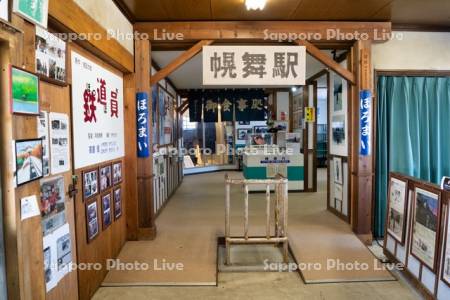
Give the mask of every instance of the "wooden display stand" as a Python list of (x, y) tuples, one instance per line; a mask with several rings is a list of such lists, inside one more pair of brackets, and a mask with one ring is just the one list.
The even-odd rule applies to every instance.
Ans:
[[(225, 233), (226, 255), (226, 265), (229, 265), (231, 261), (231, 244), (283, 244), (283, 254), (284, 262), (288, 263), (288, 239), (287, 235), (288, 209), (288, 180), (278, 175), (276, 179), (260, 180), (236, 179), (230, 179), (227, 174), (225, 177), (226, 188), (225, 215)], [(248, 203), (249, 197), (249, 185), (254, 185), (257, 184), (262, 184), (266, 185), (266, 237), (249, 237), (249, 207)], [(231, 237), (230, 230), (230, 192), (232, 184), (237, 185), (244, 185), (245, 196), (244, 199), (245, 203), (244, 214), (244, 237)], [(270, 231), (270, 218), (271, 214), (270, 209), (270, 186), (275, 184), (275, 204), (274, 208), (275, 224), (275, 236), (271, 236)]]

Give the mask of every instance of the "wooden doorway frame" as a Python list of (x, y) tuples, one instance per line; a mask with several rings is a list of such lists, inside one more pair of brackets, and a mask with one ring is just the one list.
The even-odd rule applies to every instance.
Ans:
[[(315, 33), (324, 34), (329, 27), (346, 33), (357, 31), (364, 32), (369, 36), (369, 40), (334, 40), (330, 41), (320, 40), (313, 43), (302, 40), (290, 41), (294, 44), (305, 46), (308, 53), (349, 82), (350, 89), (349, 98), (350, 114), (349, 119), (351, 124), (349, 133), (350, 137), (349, 145), (350, 151), (349, 156), (350, 172), (351, 224), (353, 230), (363, 242), (372, 243), (372, 206), (373, 159), (372, 155), (364, 157), (359, 155), (360, 142), (359, 131), (359, 91), (365, 89), (374, 90), (372, 78), (372, 67), (370, 59), (372, 42), (375, 38), (374, 33), (379, 30), (391, 33), (391, 22), (301, 22), (297, 21), (275, 22), (250, 22), (240, 21), (238, 22), (146, 22), (136, 23), (134, 27), (135, 31), (143, 36), (145, 33), (144, 43), (149, 43), (153, 49), (164, 50), (170, 50), (189, 49), (157, 73), (146, 80), (142, 80), (142, 86), (147, 86), (168, 76), (201, 51), (203, 45), (218, 44), (281, 44), (277, 42), (266, 40), (264, 32), (269, 30), (281, 33)], [(319, 49), (328, 48), (351, 48), (348, 59), (349, 67), (345, 68), (325, 54)], [(161, 40), (157, 32), (164, 32), (181, 33), (183, 40)], [(147, 52), (136, 53), (136, 60), (143, 59), (151, 59)], [(376, 42), (385, 42), (380, 40)]]

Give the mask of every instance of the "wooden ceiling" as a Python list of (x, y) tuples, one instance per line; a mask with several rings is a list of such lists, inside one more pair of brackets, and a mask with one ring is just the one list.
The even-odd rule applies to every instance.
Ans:
[(437, 27), (450, 28), (450, 0), (267, 0), (266, 8), (262, 11), (247, 11), (243, 0), (114, 0), (117, 4), (133, 22), (146, 21), (200, 21), (204, 20), (217, 21), (227, 20), (231, 21), (244, 20), (269, 20), (340, 21), (391, 21), (395, 27), (409, 27), (413, 28), (422, 27), (433, 28)]

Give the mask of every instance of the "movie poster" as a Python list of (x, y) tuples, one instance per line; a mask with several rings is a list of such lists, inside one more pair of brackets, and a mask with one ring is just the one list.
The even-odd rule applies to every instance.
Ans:
[(78, 169), (123, 157), (124, 155), (124, 116), (123, 93), (123, 78), (120, 76), (98, 65), (92, 61), (82, 56), (76, 52), (72, 51), (71, 55), (72, 77), (72, 111), (73, 133), (74, 144), (78, 146), (74, 148), (74, 161), (75, 169)]

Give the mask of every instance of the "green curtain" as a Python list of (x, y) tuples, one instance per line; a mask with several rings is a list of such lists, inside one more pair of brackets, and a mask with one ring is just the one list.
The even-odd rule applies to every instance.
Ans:
[(379, 76), (378, 81), (377, 92), (378, 96), (377, 111), (377, 133), (376, 182), (376, 190), (374, 232), (375, 237), (382, 237), (384, 233), (389, 172), (398, 172), (438, 184), (443, 176), (450, 176), (450, 77), (417, 77), (395, 76)]

